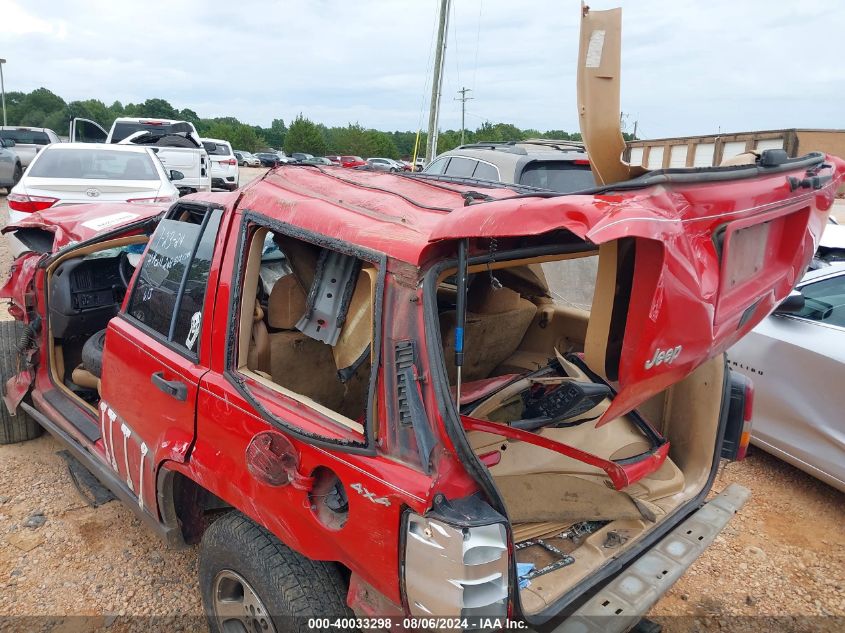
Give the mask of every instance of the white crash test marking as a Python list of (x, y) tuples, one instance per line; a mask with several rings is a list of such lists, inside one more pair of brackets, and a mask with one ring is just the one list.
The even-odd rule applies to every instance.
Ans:
[(143, 499), (144, 490), (143, 486), (145, 465), (145, 459), (148, 452), (148, 447), (143, 441), (140, 446), (141, 458), (139, 472), (139, 483), (138, 496), (139, 506), (143, 511), (144, 507), (144, 497)]
[(117, 416), (115, 412), (109, 407), (107, 414), (110, 420), (109, 429), (110, 459), (112, 466), (115, 471), (117, 470), (117, 464), (114, 451), (113, 435), (113, 431), (115, 423)]
[(201, 312), (198, 311), (193, 314), (191, 319), (189, 332), (186, 341), (186, 346), (188, 350), (192, 350), (200, 331), (202, 316)]
[(128, 451), (128, 440), (131, 435), (131, 431), (126, 424), (121, 424), (121, 430), (124, 437), (124, 441), (123, 445), (124, 451), (124, 459), (126, 471), (126, 483), (130, 490), (134, 490), (129, 468)]
[(119, 212), (90, 220), (82, 223), (82, 226), (97, 231), (130, 221), (139, 217), (137, 214), (129, 212)]
[(100, 402), (100, 406), (101, 416), (100, 414), (101, 424), (101, 436), (105, 453), (106, 461), (110, 463), (111, 461), (109, 446), (106, 434), (106, 421), (108, 405), (104, 402)]
[(606, 32), (603, 30), (596, 30), (591, 33), (585, 60), (585, 67), (590, 68), (597, 68), (601, 65), (601, 61)]

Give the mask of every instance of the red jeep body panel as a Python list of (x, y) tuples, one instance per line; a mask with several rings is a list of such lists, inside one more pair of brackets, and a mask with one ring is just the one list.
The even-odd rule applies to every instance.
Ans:
[[(106, 343), (100, 416), (104, 436), (92, 445), (42, 396), (54, 387), (47, 362), (39, 363), (33, 397), (36, 407), (106, 464), (131, 482), (143, 511), (163, 521), (155, 486), (168, 469), (182, 474), (275, 533), (285, 543), (309, 558), (338, 561), (353, 571), (351, 600), (363, 600), (362, 582), (402, 609), (400, 525), (405, 508), (423, 514), (438, 494), (461, 499), (479, 488), (452, 445), (431, 379), (420, 381), (421, 397), (436, 441), (429, 473), (404, 455), (391, 433), (396, 423), (387, 414), (390, 379), (381, 366), (377, 375), (374, 443), (357, 452), (290, 437), (299, 458), (298, 470), (307, 476), (320, 466), (333, 469), (348, 492), (349, 518), (339, 531), (317, 520), (308, 491), (294, 486), (272, 486), (253, 476), (246, 466), (246, 447), (258, 433), (278, 429), (256, 411), (231, 381), (234, 370), (226, 366), (227, 341), (238, 309), (232, 309), (244, 212), (249, 210), (298, 229), (385, 255), (386, 278), (380, 319), (382, 347), (375, 352), (384, 358), (398, 341), (414, 339), (424, 373), (441, 370), (430, 365), (426, 335), (425, 300), (420, 279), (428, 265), (454, 256), (456, 239), (535, 236), (563, 229), (593, 245), (631, 237), (636, 240), (637, 256), (618, 377), (619, 392), (605, 417), (628, 411), (725, 349), (768, 314), (788, 294), (812, 255), (845, 170), (845, 162), (828, 156), (822, 173), (833, 177), (822, 188), (790, 190), (786, 176), (804, 177), (805, 168), (750, 179), (686, 185), (672, 184), (592, 196), (520, 197), (508, 188), (438, 182), (392, 174), (300, 166), (280, 167), (238, 193), (189, 196), (186, 200), (211, 200), (224, 208), (207, 287), (198, 361), (192, 364), (119, 316), (110, 321)], [(30, 254), (18, 259), (12, 277), (0, 294), (13, 300), (18, 319), (34, 309), (46, 320), (42, 255)], [(55, 249), (95, 236), (85, 230), (82, 213), (105, 215), (119, 211), (109, 206), (104, 210), (74, 208), (35, 216), (13, 228), (36, 226), (56, 232)], [(307, 431), (315, 429), (315, 414), (301, 403), (276, 392), (261, 402), (291, 424)], [(158, 371), (188, 384), (188, 396), (180, 403), (161, 397), (149, 377)], [(125, 452), (118, 426), (106, 430), (110, 412), (149, 448), (147, 454)], [(680, 348), (671, 363), (646, 365), (661, 350)], [(142, 486), (132, 475), (146, 466), (151, 474)], [(741, 233), (747, 227), (766, 226), (766, 235)], [(133, 207), (132, 211), (154, 215), (161, 210)], [(726, 233), (718, 246), (713, 237), (724, 225)], [(479, 204), (469, 191), (493, 199)], [(43, 328), (41, 347), (48, 350), (47, 328)], [(264, 399), (260, 388), (253, 385), (255, 398)]]

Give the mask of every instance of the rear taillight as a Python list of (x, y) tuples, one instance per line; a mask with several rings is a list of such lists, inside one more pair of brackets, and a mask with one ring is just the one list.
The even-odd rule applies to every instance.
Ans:
[[(509, 548), (505, 519), (486, 504), (475, 497), (451, 501), (445, 501), (424, 517), (409, 511), (405, 518), (405, 539), (403, 588), (410, 615), (423, 617), (438, 616), (476, 620), (480, 618), (503, 618), (507, 615), (509, 584)], [(468, 628), (481, 628), (476, 624)]]
[(576, 165), (585, 165), (589, 166), (591, 162), (587, 159), (576, 159), (572, 162)]
[(172, 196), (156, 197), (144, 198), (128, 199), (126, 202), (138, 204), (166, 204), (171, 203), (177, 200), (178, 196)]
[(232, 166), (237, 165), (237, 160), (233, 158), (229, 159), (227, 159), (219, 161), (220, 163), (221, 164), (230, 165)]
[(22, 212), (31, 213), (43, 210), (49, 208), (58, 202), (58, 198), (12, 193), (7, 196), (8, 207), (12, 210)]
[(721, 453), (722, 458), (732, 461), (739, 461), (745, 458), (751, 438), (751, 434), (754, 392), (753, 382), (744, 375), (731, 371), (729, 383), (730, 387), (728, 416)]
[(738, 453), (735, 461), (739, 461), (745, 458), (750, 442), (751, 436), (752, 420), (754, 397), (754, 388), (752, 380), (748, 379), (745, 385), (745, 401), (744, 405), (742, 434), (741, 434)]

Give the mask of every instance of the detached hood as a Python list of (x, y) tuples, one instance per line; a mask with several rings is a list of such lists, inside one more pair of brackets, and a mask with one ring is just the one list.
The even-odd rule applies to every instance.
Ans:
[(16, 237), (31, 249), (15, 259), (11, 266), (9, 278), (0, 290), (0, 297), (12, 301), (8, 312), (28, 323), (28, 310), (34, 298), (32, 283), (37, 267), (66, 247), (98, 238), (104, 238), (111, 234), (138, 232), (149, 224), (156, 222), (158, 217), (167, 209), (167, 205), (152, 205), (123, 203), (101, 204), (69, 205), (30, 214), (24, 220), (4, 227), (1, 233), (16, 232)]
[[(55, 252), (70, 244), (87, 241), (101, 234), (113, 231), (160, 215), (168, 208), (167, 204), (156, 205), (148, 204), (114, 203), (99, 203), (62, 206), (31, 214), (19, 222), (5, 226), (2, 230), (3, 234), (24, 229), (35, 231), (45, 231), (53, 234), (53, 241), (50, 248), (37, 248), (41, 253)], [(46, 246), (46, 242), (42, 238), (38, 243)]]

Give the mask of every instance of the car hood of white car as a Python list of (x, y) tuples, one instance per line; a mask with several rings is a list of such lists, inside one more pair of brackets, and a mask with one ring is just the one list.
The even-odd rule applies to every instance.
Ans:
[(831, 249), (845, 249), (845, 225), (829, 223), (826, 227), (821, 237), (819, 246)]

